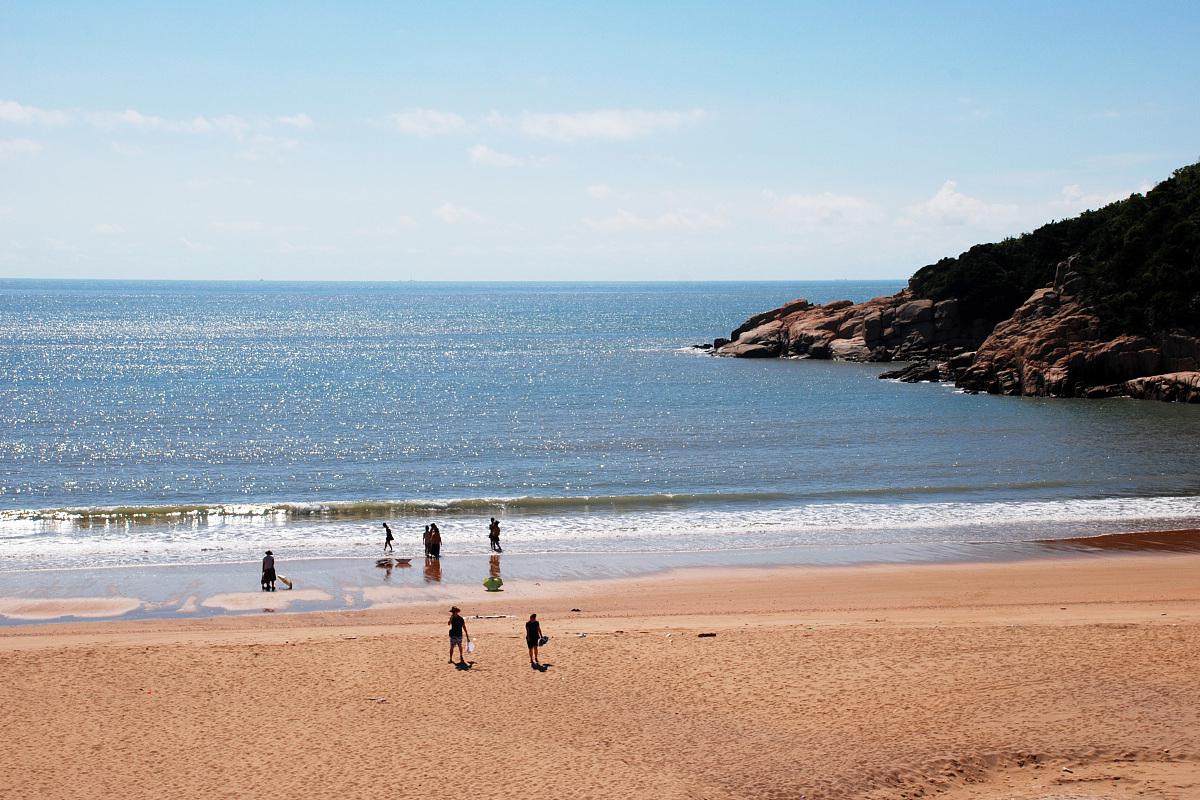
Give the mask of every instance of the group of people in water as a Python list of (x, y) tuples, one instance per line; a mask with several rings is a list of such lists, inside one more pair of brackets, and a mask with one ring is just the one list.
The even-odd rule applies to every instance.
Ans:
[[(440, 558), (442, 539), (440, 530), (436, 522), (425, 525), (423, 537), (424, 554), (426, 558)], [(496, 518), (492, 517), (489, 522), (488, 533), (491, 552), (502, 553), (503, 549), (500, 545), (500, 523)], [(394, 545), (395, 537), (388, 523), (384, 521), (385, 538), (383, 548), (385, 554), (394, 553)]]

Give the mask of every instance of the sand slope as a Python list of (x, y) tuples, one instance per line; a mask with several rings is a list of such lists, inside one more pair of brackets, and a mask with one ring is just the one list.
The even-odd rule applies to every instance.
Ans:
[(221, 620), (57, 626), (5, 630), (1, 635), (0, 797), (427, 797), (439, 794), (479, 797), (819, 798), (824, 797), (1075, 798), (1200, 797), (1200, 583), (1200, 556), (1176, 554), (981, 566), (746, 571), (719, 576), (702, 572), (546, 593), (540, 602), (493, 601), (478, 611), (517, 614), (536, 607), (553, 639), (544, 652), (548, 672), (530, 671), (519, 634), (523, 617), (469, 622), (481, 646), (468, 673), (447, 666), (441, 605), (355, 615), (281, 615)]

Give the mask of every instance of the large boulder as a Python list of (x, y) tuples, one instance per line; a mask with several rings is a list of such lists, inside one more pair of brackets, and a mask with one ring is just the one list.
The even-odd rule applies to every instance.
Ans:
[(1200, 403), (1200, 371), (1184, 371), (1137, 378), (1124, 383), (1124, 389), (1129, 396), (1137, 398), (1190, 403)]
[(955, 301), (943, 301), (936, 306), (928, 299), (914, 299), (908, 290), (895, 295), (879, 297), (857, 304), (844, 300), (814, 306), (804, 300), (796, 300), (777, 309), (754, 316), (734, 330), (729, 340), (715, 340), (713, 352), (719, 356), (764, 357), (765, 352), (786, 356), (859, 361), (889, 361), (894, 359), (947, 358), (965, 346), (975, 347), (983, 338), (972, 339), (971, 326), (962, 326)]

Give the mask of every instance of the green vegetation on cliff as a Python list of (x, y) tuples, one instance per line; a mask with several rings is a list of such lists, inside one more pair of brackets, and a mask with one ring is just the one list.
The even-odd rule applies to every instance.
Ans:
[(1172, 176), (1144, 195), (1139, 194), (1071, 219), (1050, 223), (1026, 234), (997, 243), (978, 245), (955, 258), (947, 258), (919, 270), (909, 281), (915, 295), (937, 301), (957, 297), (963, 319), (982, 318), (990, 323), (1006, 319), (1033, 291), (1054, 281), (1056, 265), (1074, 255), (1073, 269), (1085, 276), (1084, 295), (1097, 312), (1108, 335), (1184, 329), (1200, 333), (1200, 163), (1178, 169)]

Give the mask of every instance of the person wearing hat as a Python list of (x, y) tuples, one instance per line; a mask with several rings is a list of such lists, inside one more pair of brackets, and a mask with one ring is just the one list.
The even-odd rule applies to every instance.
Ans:
[(450, 646), (450, 658), (448, 663), (454, 664), (454, 653), (456, 646), (459, 654), (459, 665), (466, 664), (463, 650), (463, 638), (470, 642), (465, 620), (461, 615), (461, 611), (456, 605), (450, 609), (450, 617), (448, 621)]
[(274, 559), (272, 551), (268, 550), (262, 560), (262, 577), (261, 581), (262, 587), (262, 591), (275, 591), (276, 572)]

